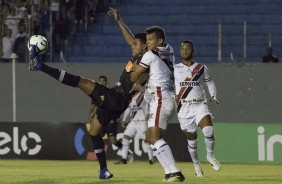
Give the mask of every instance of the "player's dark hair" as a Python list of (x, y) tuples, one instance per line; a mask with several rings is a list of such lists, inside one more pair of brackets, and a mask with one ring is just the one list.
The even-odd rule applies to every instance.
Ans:
[(106, 79), (104, 80), (107, 81), (107, 77), (103, 75), (99, 76), (99, 79), (104, 78), (102, 79)]
[(266, 51), (267, 50), (268, 50), (272, 52), (273, 52), (273, 51), (272, 47), (267, 47)]
[(138, 33), (134, 35), (136, 39), (138, 39), (144, 44), (146, 44), (147, 39), (146, 38), (146, 33)]
[(192, 41), (188, 40), (184, 40), (181, 44), (186, 43), (190, 44), (192, 48), (193, 54), (195, 50), (195, 48), (194, 43)]
[(165, 32), (163, 28), (159, 26), (151, 26), (147, 28), (146, 31), (147, 34), (155, 33), (157, 37), (163, 39), (163, 42), (165, 42)]

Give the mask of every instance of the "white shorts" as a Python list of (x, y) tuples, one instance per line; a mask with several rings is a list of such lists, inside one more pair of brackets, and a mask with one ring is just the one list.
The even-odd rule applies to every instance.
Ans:
[(147, 130), (147, 124), (144, 122), (136, 123), (130, 122), (127, 126), (124, 132), (124, 135), (127, 135), (132, 138), (136, 136), (137, 137), (144, 140), (145, 139), (145, 135)]
[(202, 103), (202, 104), (195, 106), (194, 106), (188, 110), (190, 111), (184, 116), (186, 117), (179, 117), (178, 115), (178, 119), (180, 123), (180, 127), (182, 131), (192, 132), (196, 132), (196, 130), (198, 126), (199, 123), (204, 116), (209, 115), (213, 118), (213, 117), (206, 103)]
[(148, 127), (158, 127), (165, 130), (167, 129), (168, 120), (172, 117), (174, 112), (175, 112), (175, 101), (170, 94), (165, 96), (160, 98), (156, 98), (152, 99), (149, 105), (150, 107), (150, 116), (148, 122)]

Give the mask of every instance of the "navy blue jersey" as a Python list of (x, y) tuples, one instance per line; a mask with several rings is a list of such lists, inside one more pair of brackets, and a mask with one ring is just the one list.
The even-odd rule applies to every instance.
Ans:
[(120, 92), (126, 93), (130, 93), (129, 92), (134, 84), (130, 79), (130, 76), (133, 71), (133, 63), (137, 62), (137, 66), (138, 65), (142, 58), (142, 56), (137, 56), (139, 57), (133, 57), (132, 60), (129, 61), (123, 71), (118, 82), (115, 84), (114, 89), (115, 89)]
[(134, 84), (130, 79), (130, 76), (133, 71), (133, 65), (138, 64), (139, 64), (140, 60), (141, 60), (142, 56), (140, 57), (135, 57), (131, 60), (130, 60), (121, 74), (119, 82), (115, 84), (116, 85), (112, 88), (108, 88), (98, 83), (96, 83), (96, 85), (93, 91), (89, 96), (91, 97), (93, 103), (97, 106), (98, 106), (96, 114), (99, 121), (102, 126), (107, 127), (112, 120), (116, 120), (124, 111), (128, 106), (130, 102), (132, 97), (135, 93), (129, 93)]

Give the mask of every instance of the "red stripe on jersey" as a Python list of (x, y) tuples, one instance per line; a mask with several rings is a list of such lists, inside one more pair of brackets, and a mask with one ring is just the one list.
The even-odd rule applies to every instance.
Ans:
[[(203, 65), (202, 64), (198, 64), (193, 70), (192, 73), (192, 77), (190, 78), (188, 77), (184, 80), (187, 81), (191, 81), (195, 76), (199, 70)], [(178, 95), (177, 96), (176, 100), (177, 102), (178, 104), (180, 100), (185, 91), (185, 89), (188, 87), (183, 86), (180, 90)]]
[(162, 98), (161, 87), (159, 86), (158, 85), (157, 90), (158, 103), (157, 110), (155, 120), (155, 127), (159, 127), (160, 116), (160, 112), (162, 104)]

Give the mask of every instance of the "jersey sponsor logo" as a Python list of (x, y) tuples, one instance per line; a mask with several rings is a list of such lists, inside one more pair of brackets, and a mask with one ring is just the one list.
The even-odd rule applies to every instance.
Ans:
[(156, 55), (165, 63), (169, 70), (173, 72), (174, 71), (173, 62), (172, 60), (171, 62), (171, 57), (169, 56), (173, 56), (173, 53), (160, 52), (152, 51), (152, 53)]
[(121, 84), (122, 83), (118, 82), (114, 85), (116, 86), (120, 86)]
[(162, 57), (170, 57), (174, 55), (173, 53), (163, 52), (159, 52), (159, 56)]
[(177, 68), (184, 68), (184, 66), (176, 65), (176, 66), (173, 67)]
[(185, 86), (191, 87), (198, 86), (201, 84), (197, 81), (183, 81), (185, 82), (180, 82), (179, 86), (180, 84), (180, 87), (187, 87)]
[(185, 99), (181, 99), (181, 103), (184, 104), (188, 105), (186, 104), (191, 105), (197, 105), (203, 102), (205, 100), (203, 99), (191, 99), (189, 100)]

